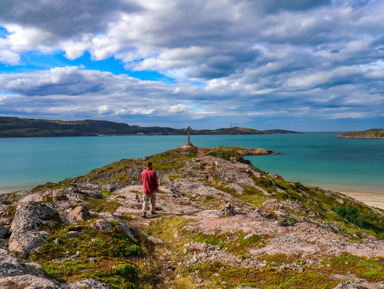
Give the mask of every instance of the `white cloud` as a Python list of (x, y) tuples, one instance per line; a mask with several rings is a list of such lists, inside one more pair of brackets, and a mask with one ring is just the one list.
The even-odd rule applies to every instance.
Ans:
[[(0, 25), (8, 31), (0, 37), (0, 62), (8, 66), (28, 64), (28, 52), (60, 53), (73, 60), (89, 52), (93, 61), (115, 57), (127, 69), (156, 71), (175, 80), (168, 83), (138, 80), (127, 76), (92, 70), (84, 67), (60, 67), (27, 73), (4, 73), (0, 75), (0, 90), (16, 94), (3, 100), (0, 112), (10, 114), (22, 111), (32, 113), (42, 111), (75, 116), (119, 118), (135, 116), (139, 119), (166, 119), (170, 114), (182, 121), (181, 116), (212, 121), (214, 116), (218, 122), (227, 117), (246, 116), (248, 120), (280, 116), (284, 111), (309, 118), (317, 116), (341, 119), (334, 116), (365, 117), (382, 115), (379, 109), (384, 103), (383, 65), (384, 47), (382, 12), (384, 8), (384, 1), (352, 1), (342, 0), (264, 1), (235, 0), (221, 1), (187, 1), (172, 0), (124, 1), (81, 0), (70, 3), (64, 0), (44, 1), (35, 6), (29, 1), (3, 0), (0, 15)], [(328, 115), (324, 108), (337, 107)]]
[[(0, 63), (15, 65), (19, 64), (20, 60), (20, 55), (9, 50), (1, 50), (1, 48), (0, 49)], [(0, 41), (1, 43), (1, 38)], [(1, 44), (0, 46), (1, 47)]]
[(149, 115), (154, 113), (155, 111), (155, 109), (151, 109), (139, 108), (133, 108), (135, 109), (131, 109), (130, 112), (132, 114), (136, 114)]
[(194, 106), (189, 106), (181, 104), (176, 104), (178, 105), (174, 105), (170, 107), (169, 112), (172, 113), (180, 113), (189, 112), (193, 107)]

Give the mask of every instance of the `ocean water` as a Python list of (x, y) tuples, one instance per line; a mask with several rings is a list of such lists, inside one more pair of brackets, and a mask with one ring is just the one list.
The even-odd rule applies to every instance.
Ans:
[[(302, 134), (288, 134), (228, 136), (191, 136), (191, 140), (194, 145), (202, 147), (225, 146), (239, 146), (270, 149), (281, 154), (262, 156), (252, 156), (246, 157), (256, 166), (263, 170), (281, 175), (285, 180), (298, 181), (306, 185), (313, 185), (336, 190), (355, 190), (384, 192), (384, 140), (348, 139), (333, 138), (338, 133), (304, 133)], [(85, 174), (94, 168), (103, 166), (117, 160), (136, 157), (143, 157), (175, 148), (186, 143), (186, 136), (107, 136), (103, 137), (22, 138), (12, 138), (0, 139), (0, 193), (32, 188), (39, 184), (59, 181), (67, 178)]]

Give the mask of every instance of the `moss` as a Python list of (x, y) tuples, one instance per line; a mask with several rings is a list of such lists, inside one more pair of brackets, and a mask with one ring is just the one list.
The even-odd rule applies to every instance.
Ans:
[(181, 179), (181, 175), (178, 173), (172, 173), (168, 175), (168, 177), (171, 181), (175, 181), (176, 180)]
[[(117, 224), (112, 224), (112, 230), (97, 230), (88, 225), (81, 226), (79, 235), (71, 238), (67, 233), (73, 226), (61, 229), (51, 233), (47, 238), (47, 242), (43, 243), (38, 251), (32, 252), (29, 258), (29, 261), (40, 263), (47, 276), (63, 282), (70, 282), (90, 278), (94, 278), (106, 283), (115, 288), (137, 288), (135, 286), (137, 275), (134, 265), (128, 261), (139, 254), (140, 250), (139, 246), (131, 239), (120, 231)], [(90, 258), (94, 258), (96, 262), (89, 262)], [(76, 257), (68, 258), (69, 255)]]
[(182, 232), (183, 227), (189, 224), (190, 220), (184, 217), (160, 217), (156, 222), (151, 222), (149, 226), (143, 228), (143, 233), (146, 235), (153, 236), (159, 238), (165, 242), (169, 242), (175, 245), (180, 245), (180, 243), (174, 243), (176, 238), (174, 237), (176, 232)]
[(168, 151), (148, 157), (147, 159), (153, 163), (155, 169), (159, 171), (167, 171), (178, 170), (182, 169), (185, 165), (184, 166), (184, 161), (191, 162), (192, 158), (195, 158), (197, 154), (197, 148), (191, 147), (192, 148), (182, 149), (181, 148)]
[(12, 222), (13, 219), (16, 213), (17, 207), (16, 205), (10, 205), (8, 206), (7, 207), (6, 212), (6, 216), (9, 217), (10, 221)]
[(53, 199), (52, 195), (45, 195), (43, 199), (44, 204), (45, 203), (49, 203), (52, 204), (54, 203), (54, 199)]
[(58, 183), (55, 183), (49, 182), (43, 185), (40, 185), (36, 187), (31, 190), (33, 192), (38, 192), (48, 190), (53, 190), (66, 188), (70, 187), (70, 185), (72, 181), (72, 179), (68, 178)]
[(255, 207), (260, 207), (264, 201), (268, 200), (270, 197), (267, 196), (262, 192), (258, 189), (254, 187), (244, 187), (244, 193), (242, 194), (232, 194), (232, 195), (241, 200)]
[(270, 235), (256, 235), (254, 234), (245, 238), (248, 234), (244, 232), (240, 231), (233, 233), (228, 232), (224, 234), (218, 231), (214, 234), (210, 235), (205, 234), (201, 232), (195, 233), (186, 233), (190, 237), (196, 242), (206, 243), (212, 245), (214, 245), (221, 249), (224, 248), (229, 252), (247, 257), (250, 248), (258, 247), (258, 248), (266, 246), (266, 245), (271, 237)]
[(103, 190), (104, 191), (100, 191), (101, 195), (105, 198), (107, 198), (111, 196), (111, 192)]
[(184, 277), (180, 277), (174, 280), (173, 280), (166, 285), (170, 287), (166, 287), (168, 288), (179, 289), (193, 289), (197, 287), (195, 285), (196, 281), (192, 280), (191, 276), (186, 276)]
[(96, 212), (116, 212), (117, 208), (123, 205), (113, 200), (109, 201), (107, 201), (103, 199), (90, 199), (88, 202), (88, 206), (90, 210), (92, 210)]
[(210, 280), (208, 286), (215, 288), (234, 288), (238, 286), (247, 286), (261, 288), (286, 288), (305, 289), (309, 288), (314, 289), (334, 288), (340, 281), (333, 280), (329, 277), (311, 270), (300, 273), (298, 271), (289, 269), (281, 271), (270, 267), (265, 269), (253, 268), (247, 268), (235, 266), (231, 266), (224, 263), (208, 261), (202, 264), (198, 272), (200, 277), (206, 280)]
[(210, 156), (221, 158), (227, 160), (237, 159), (242, 158), (242, 155), (240, 153), (233, 149), (226, 149), (222, 148), (222, 149), (215, 150), (210, 152), (205, 155)]
[(97, 184), (101, 186), (105, 186), (106, 184), (106, 182), (102, 180), (98, 180), (100, 181), (97, 181)]
[(120, 183), (124, 183), (124, 182), (126, 179), (127, 178), (125, 173), (124, 172), (119, 174), (118, 174), (113, 177), (112, 180), (116, 180)]
[(330, 256), (326, 258), (322, 261), (323, 268), (320, 270), (324, 273), (331, 274), (346, 274), (350, 273), (355, 274), (359, 278), (366, 279), (371, 282), (380, 282), (384, 281), (384, 258), (382, 257), (369, 258), (365, 257), (360, 257), (344, 253), (339, 256)]

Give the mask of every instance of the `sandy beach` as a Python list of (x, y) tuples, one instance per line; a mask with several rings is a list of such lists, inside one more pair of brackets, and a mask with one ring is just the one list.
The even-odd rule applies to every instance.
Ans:
[(346, 195), (351, 197), (359, 201), (363, 202), (369, 206), (375, 207), (379, 208), (384, 209), (384, 192), (372, 191), (360, 191), (344, 190), (340, 190), (339, 192)]

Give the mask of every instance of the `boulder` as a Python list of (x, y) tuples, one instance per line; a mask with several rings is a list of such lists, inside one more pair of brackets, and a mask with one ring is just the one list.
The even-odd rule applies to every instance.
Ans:
[(38, 248), (48, 234), (47, 232), (40, 230), (45, 223), (51, 218), (55, 219), (59, 216), (57, 212), (50, 204), (31, 202), (27, 203), (23, 203), (17, 207), (16, 213), (11, 226), (12, 233), (10, 239), (9, 246), (9, 250), (15, 252), (25, 255)]

